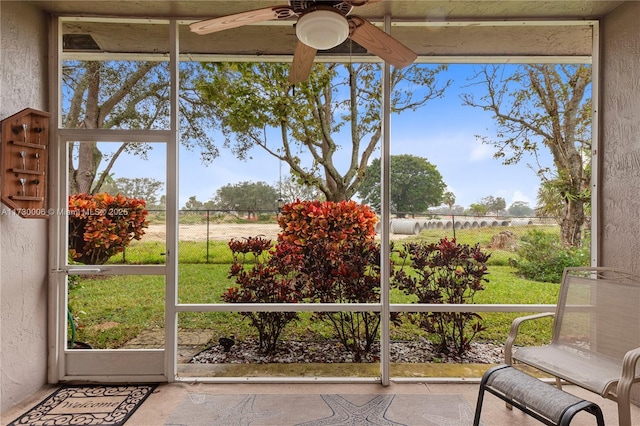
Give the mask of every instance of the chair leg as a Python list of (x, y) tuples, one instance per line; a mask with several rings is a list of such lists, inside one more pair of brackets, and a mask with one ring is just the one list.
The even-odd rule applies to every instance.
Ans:
[(480, 422), (482, 406), (483, 402), (484, 394), (484, 387), (481, 385), (478, 396), (475, 413), (474, 419), (473, 426), (479, 426)]
[(556, 387), (561, 390), (562, 390), (562, 382), (560, 378), (558, 377), (555, 378)]
[(628, 399), (624, 400), (618, 400), (618, 420), (619, 426), (631, 426), (631, 416), (630, 403)]

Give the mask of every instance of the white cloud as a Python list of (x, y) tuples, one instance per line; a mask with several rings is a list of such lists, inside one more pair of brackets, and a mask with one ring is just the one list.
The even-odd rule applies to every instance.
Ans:
[(529, 203), (530, 206), (533, 206), (534, 204), (530, 198), (522, 192), (519, 190), (515, 190), (511, 198), (511, 203), (518, 201)]
[(473, 145), (473, 149), (471, 150), (469, 158), (470, 162), (479, 162), (494, 158), (493, 157), (494, 152), (491, 146), (482, 143), (478, 141)]

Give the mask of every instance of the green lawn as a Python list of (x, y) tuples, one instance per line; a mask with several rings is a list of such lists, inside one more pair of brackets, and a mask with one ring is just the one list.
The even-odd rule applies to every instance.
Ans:
[[(95, 276), (82, 278), (69, 290), (69, 305), (78, 325), (77, 339), (89, 343), (97, 348), (117, 348), (143, 331), (164, 327), (164, 276)], [(218, 303), (224, 290), (235, 283), (227, 278), (232, 255), (225, 240), (204, 242), (180, 242), (178, 254), (180, 264), (179, 268), (178, 299), (180, 303)], [(555, 304), (559, 285), (529, 281), (517, 277), (508, 260), (515, 255), (508, 251), (483, 249), (490, 253), (488, 281), (483, 291), (477, 293), (475, 302), (493, 304)], [(234, 335), (240, 338), (255, 335), (255, 330), (236, 313), (180, 313), (178, 325), (182, 329), (210, 329), (213, 335)], [(133, 241), (124, 254), (115, 255), (108, 263), (121, 264), (163, 264), (165, 247), (161, 242)], [(482, 313), (486, 328), (479, 339), (503, 343), (506, 339), (511, 321), (524, 313)], [(474, 245), (479, 242), (482, 247), (487, 247), (493, 235), (506, 230), (522, 236), (530, 227), (510, 227), (506, 228), (483, 228), (456, 230), (456, 238), (459, 243)], [(300, 313), (301, 320), (292, 324), (285, 332), (287, 339), (304, 336), (331, 337), (332, 331), (327, 324), (310, 320), (311, 313)], [(550, 338), (550, 319), (523, 326), (523, 338), (519, 343), (542, 343)], [(410, 241), (436, 242), (443, 237), (453, 238), (453, 230), (424, 230), (419, 235), (393, 243), (397, 245)], [(392, 329), (392, 339), (412, 339), (423, 333), (410, 323)], [(410, 303), (410, 298), (396, 290), (392, 290), (391, 303)], [(536, 227), (549, 232), (557, 232), (557, 227)]]
[[(210, 240), (209, 242), (203, 241), (180, 241), (178, 255), (180, 264), (195, 263), (227, 264), (231, 263), (231, 253), (228, 247), (227, 241)], [(164, 244), (158, 241), (143, 241), (134, 240), (126, 250), (124, 254), (119, 254), (112, 257), (108, 263), (115, 264), (161, 264), (165, 262), (164, 255), (165, 249)], [(492, 237), (499, 232), (508, 231), (514, 234), (517, 239), (531, 229), (529, 225), (519, 227), (502, 227), (463, 229), (455, 231), (456, 241), (462, 244), (474, 245), (478, 243), (483, 247), (488, 247)], [(430, 243), (439, 241), (443, 236), (452, 239), (454, 234), (454, 230), (433, 230), (424, 230), (416, 236), (394, 242), (395, 245), (400, 245), (404, 242), (419, 241)], [(492, 254), (489, 264), (494, 265), (507, 265), (509, 258), (515, 255), (508, 251), (485, 249)], [(538, 230), (551, 233), (558, 233), (558, 226), (535, 226)]]
[[(83, 278), (69, 293), (69, 304), (78, 324), (78, 340), (88, 342), (96, 348), (116, 348), (145, 330), (162, 328), (164, 324), (164, 276), (112, 276)], [(489, 269), (489, 280), (484, 291), (478, 292), (475, 303), (555, 303), (558, 289), (557, 284), (531, 282), (517, 278), (509, 266), (492, 265)], [(216, 303), (221, 301), (220, 296), (227, 287), (234, 284), (227, 278), (228, 264), (182, 264), (180, 268), (178, 293), (179, 303)], [(255, 331), (236, 313), (181, 313), (179, 317), (179, 328), (184, 329), (211, 329), (213, 335), (233, 335), (240, 337), (254, 335)], [(480, 339), (504, 343), (512, 318), (523, 314), (495, 313), (483, 313), (487, 329)], [(322, 338), (331, 337), (331, 330), (326, 324), (316, 321), (310, 321), (310, 314), (302, 313), (300, 321), (293, 323), (285, 334), (290, 338), (313, 335)], [(542, 321), (537, 328), (525, 328), (523, 343), (541, 342), (549, 339), (549, 332), (542, 327), (550, 328), (550, 321)], [(398, 339), (409, 339), (423, 333), (410, 324), (392, 328), (392, 337)], [(408, 297), (397, 291), (392, 291), (391, 303), (408, 303)]]

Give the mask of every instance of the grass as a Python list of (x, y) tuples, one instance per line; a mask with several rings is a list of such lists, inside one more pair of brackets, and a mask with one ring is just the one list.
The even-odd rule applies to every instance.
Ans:
[[(70, 292), (69, 305), (78, 323), (78, 340), (87, 342), (96, 348), (117, 348), (145, 330), (164, 328), (164, 276), (103, 276), (82, 278)], [(509, 266), (490, 266), (489, 282), (485, 290), (477, 293), (475, 303), (555, 303), (559, 286), (555, 284), (533, 282), (517, 278)], [(234, 283), (227, 278), (228, 265), (211, 264), (207, 265), (184, 264), (180, 266), (178, 286), (178, 299), (180, 303), (219, 303), (222, 292)], [(210, 329), (213, 336), (234, 335), (239, 338), (255, 335), (255, 330), (237, 313), (193, 313), (179, 313), (178, 325), (180, 329)], [(487, 330), (479, 337), (482, 341), (505, 342), (511, 321), (523, 313), (483, 313)], [(312, 320), (311, 313), (300, 313), (300, 320), (291, 324), (283, 337), (312, 336), (319, 338), (329, 338), (333, 332), (326, 323)], [(549, 339), (550, 320), (541, 320), (524, 328), (521, 343), (540, 343)], [(412, 339), (425, 334), (411, 324), (406, 323), (401, 326), (392, 326), (392, 339)], [(408, 303), (408, 297), (394, 289), (391, 295), (391, 303)]]
[[(231, 255), (227, 241), (211, 240), (207, 241), (180, 241), (178, 252), (179, 264), (200, 264), (204, 263), (217, 264), (231, 264)], [(490, 243), (493, 236), (498, 233), (504, 231), (512, 232), (518, 239), (529, 230), (531, 226), (520, 226), (522, 227), (488, 228), (480, 228), (456, 230), (455, 235), (457, 243), (472, 245), (479, 244), (492, 255), (489, 261), (489, 265), (507, 265), (510, 258), (514, 256), (513, 252), (505, 250), (486, 249)], [(113, 264), (165, 264), (165, 243), (158, 241), (147, 241), (143, 240), (133, 240), (124, 253), (113, 256), (108, 263)], [(454, 231), (450, 229), (446, 230), (433, 230), (422, 230), (418, 235), (394, 242), (396, 246), (400, 245), (405, 242), (420, 241), (430, 243), (434, 243), (445, 237), (452, 239), (454, 235)], [(549, 233), (559, 233), (558, 226), (536, 226), (536, 229)]]
[[(530, 281), (517, 277), (513, 268), (506, 266), (490, 266), (488, 277), (490, 281), (485, 286), (485, 290), (477, 293), (475, 302), (481, 304), (556, 304), (559, 290), (559, 284)], [(506, 313), (490, 312), (492, 313), (481, 313), (487, 330), (481, 335), (484, 340), (503, 343), (507, 338), (511, 322), (517, 317), (527, 315), (527, 313)], [(538, 344), (549, 341), (551, 337), (551, 318), (546, 318), (531, 322), (526, 322), (522, 326), (518, 344)]]
[(133, 276), (83, 277), (69, 292), (69, 307), (77, 323), (77, 340), (89, 343), (96, 348), (118, 348), (125, 342), (135, 337), (143, 331), (149, 329), (164, 328), (164, 276)]
[[(178, 258), (180, 264), (230, 264), (232, 260), (231, 252), (226, 241), (217, 241), (213, 240), (208, 242), (200, 241), (180, 241), (178, 249)], [(111, 264), (127, 264), (138, 265), (161, 264), (165, 264), (165, 257), (166, 247), (164, 243), (159, 241), (141, 241), (133, 240), (124, 253), (115, 255), (106, 263)]]
[[(96, 348), (117, 348), (146, 330), (164, 328), (165, 281), (163, 276), (95, 276), (81, 278), (69, 293), (69, 305), (78, 325), (78, 340), (88, 342)], [(192, 242), (183, 240), (179, 245), (178, 255), (179, 259), (178, 296), (179, 303), (219, 303), (223, 292), (235, 283), (228, 278), (231, 254), (226, 241)], [(559, 285), (525, 280), (516, 276), (508, 261), (515, 253), (505, 250), (484, 249), (490, 253), (488, 282), (483, 291), (477, 293), (474, 303), (489, 304), (554, 304), (557, 298)], [(233, 335), (239, 338), (256, 335), (255, 330), (237, 313), (179, 313), (178, 323), (179, 329), (211, 329), (212, 336)], [(164, 264), (164, 243), (149, 241), (134, 241), (123, 254), (115, 255), (108, 263), (121, 264)], [(486, 330), (479, 336), (480, 340), (504, 343), (512, 320), (525, 313), (482, 313)], [(312, 313), (300, 313), (300, 320), (291, 324), (285, 331), (285, 338), (298, 338), (302, 336), (331, 337), (333, 332), (326, 323), (312, 320)], [(477, 228), (456, 231), (456, 239), (458, 243), (488, 247), (492, 236), (503, 228)], [(531, 344), (549, 341), (551, 320), (545, 319), (523, 325), (522, 339), (518, 343)], [(445, 236), (453, 238), (453, 230), (424, 230), (418, 235), (395, 243), (414, 241), (436, 242)], [(392, 339), (412, 339), (425, 334), (410, 323), (393, 327), (391, 331)], [(411, 303), (410, 297), (393, 288), (391, 295), (391, 303)], [(529, 227), (506, 227), (517, 236), (523, 235)], [(558, 227), (537, 227), (549, 232), (557, 232)]]

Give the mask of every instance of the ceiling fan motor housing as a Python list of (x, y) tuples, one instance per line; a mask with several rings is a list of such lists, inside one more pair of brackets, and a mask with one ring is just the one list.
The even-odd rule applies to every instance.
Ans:
[(315, 9), (306, 13), (299, 17), (296, 26), (296, 35), (301, 42), (309, 46), (318, 50), (324, 50), (332, 48), (344, 42), (349, 37), (349, 24), (345, 16), (334, 10), (321, 8), (323, 9)]
[(289, 0), (289, 4), (293, 10), (296, 14), (300, 15), (307, 11), (319, 6), (322, 7), (333, 8), (338, 11), (345, 16), (350, 13), (353, 8), (352, 4), (348, 1), (324, 0)]

